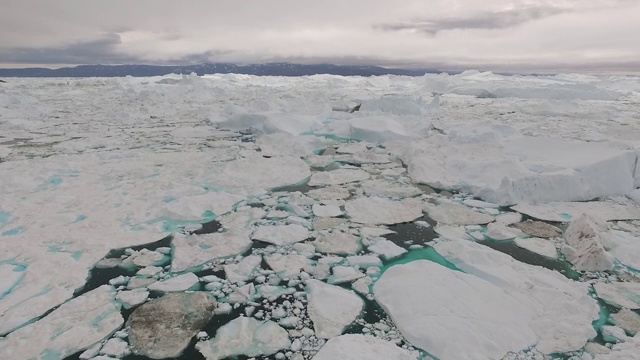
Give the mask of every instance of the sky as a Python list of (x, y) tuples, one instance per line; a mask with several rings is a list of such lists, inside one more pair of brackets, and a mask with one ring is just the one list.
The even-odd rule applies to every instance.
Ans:
[(208, 62), (257, 63), (273, 62), (350, 64), (458, 70), (470, 69), (523, 72), (640, 72), (640, 0), (256, 0), (2, 0), (0, 14), (0, 67), (44, 66), (53, 68), (81, 64), (196, 64)]

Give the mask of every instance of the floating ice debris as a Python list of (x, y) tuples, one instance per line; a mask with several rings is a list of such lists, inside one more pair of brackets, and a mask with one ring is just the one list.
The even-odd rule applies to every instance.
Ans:
[(124, 321), (120, 313), (120, 305), (114, 300), (115, 294), (115, 289), (107, 284), (94, 290), (68, 301), (40, 320), (12, 332), (0, 341), (0, 354), (8, 359), (24, 359), (47, 358), (62, 359), (84, 350), (103, 340), (122, 326)]
[(189, 344), (191, 340), (209, 321), (213, 316), (216, 303), (210, 296), (203, 292), (195, 292), (191, 293), (172, 293), (146, 303), (134, 310), (127, 323), (128, 337), (134, 354), (145, 356), (155, 359), (174, 358), (179, 356)]
[[(505, 295), (502, 289), (474, 276), (450, 270), (438, 264), (427, 261), (416, 261), (403, 265), (394, 266), (387, 270), (373, 287), (375, 299), (391, 317), (405, 338), (412, 344), (444, 360), (467, 359), (500, 359), (509, 351), (516, 351), (535, 345), (538, 339), (535, 333), (528, 325), (536, 318), (534, 311), (513, 297)], [(465, 338), (464, 345), (455, 339)]]
[(163, 271), (163, 267), (153, 266), (148, 266), (139, 270), (136, 274), (138, 276), (147, 277), (151, 277)]
[(349, 190), (343, 187), (339, 186), (329, 186), (311, 190), (308, 192), (308, 196), (314, 199), (319, 200), (340, 200), (345, 199), (351, 196)]
[(329, 254), (348, 255), (355, 254), (362, 249), (359, 238), (349, 233), (337, 232), (333, 232), (333, 233), (319, 237), (312, 243), (318, 252)]
[(283, 211), (270, 211), (266, 216), (267, 219), (281, 219), (286, 218), (290, 216), (289, 212)]
[(525, 249), (545, 257), (553, 259), (557, 259), (558, 255), (556, 247), (553, 241), (545, 239), (539, 238), (516, 238), (514, 242), (517, 246)]
[(394, 231), (386, 228), (374, 227), (363, 227), (361, 228), (360, 229), (360, 235), (364, 237), (378, 237), (390, 234), (394, 234), (396, 232)]
[(593, 360), (640, 360), (640, 334), (636, 334), (633, 338), (628, 338), (626, 342), (612, 346), (611, 351), (607, 353), (598, 354), (597, 353)]
[(604, 341), (611, 343), (618, 343), (627, 341), (627, 336), (625, 332), (622, 328), (615, 326), (610, 326), (606, 325), (601, 327), (602, 336)]
[(142, 277), (132, 277), (127, 284), (127, 289), (133, 289), (142, 288), (154, 283), (158, 281), (154, 278)]
[(487, 229), (486, 236), (494, 240), (508, 240), (513, 239), (521, 235), (522, 235), (522, 231), (518, 229), (506, 227), (504, 224), (495, 222), (488, 224)]
[(346, 290), (342, 288), (324, 283), (317, 280), (307, 280), (308, 300), (308, 313), (314, 325), (314, 329), (318, 338), (331, 338), (340, 335), (346, 327), (354, 321), (364, 308), (364, 303), (362, 299), (352, 291)]
[(339, 185), (359, 181), (370, 179), (370, 175), (365, 171), (357, 169), (338, 169), (336, 170), (321, 172), (317, 172), (312, 175), (308, 185), (313, 186)]
[(429, 216), (431, 218), (439, 223), (451, 225), (462, 225), (483, 224), (487, 224), (495, 220), (492, 216), (474, 211), (465, 206), (453, 203), (444, 203), (436, 205), (426, 203), (423, 208), (423, 209)]
[(562, 248), (562, 251), (568, 261), (572, 263), (578, 271), (603, 271), (613, 269), (614, 263), (614, 257), (606, 251), (603, 245), (603, 236), (607, 237), (607, 226), (600, 220), (584, 214), (571, 222), (564, 235), (567, 245)]
[(98, 342), (93, 346), (86, 350), (82, 353), (79, 355), (79, 359), (82, 360), (92, 359), (98, 355), (100, 350), (102, 346), (102, 343)]
[(251, 231), (245, 230), (238, 231), (230, 230), (232, 231), (218, 233), (198, 235), (189, 235), (175, 234), (172, 243), (174, 250), (172, 265), (172, 271), (178, 272), (202, 265), (207, 262), (212, 260), (230, 257), (241, 254), (250, 249), (252, 242), (249, 236)]
[(245, 282), (251, 280), (255, 277), (254, 271), (259, 268), (262, 261), (262, 257), (260, 256), (251, 255), (246, 257), (236, 264), (224, 265), (224, 269), (227, 280), (232, 283), (236, 283)]
[(274, 254), (264, 256), (264, 259), (269, 267), (279, 276), (283, 278), (288, 278), (296, 276), (299, 274), (300, 270), (312, 262), (306, 257), (302, 255), (290, 255)]
[(243, 317), (239, 317), (222, 326), (217, 330), (215, 338), (205, 341), (196, 344), (196, 349), (208, 360), (217, 360), (242, 355), (251, 357), (267, 355), (272, 355), (281, 350), (288, 349), (291, 345), (287, 331), (275, 323), (271, 321), (262, 322), (252, 318)]
[(412, 354), (408, 351), (397, 346), (391, 342), (369, 336), (357, 334), (346, 334), (330, 339), (313, 358), (313, 360), (334, 360), (338, 359), (349, 360), (372, 360), (376, 359), (393, 360), (417, 360), (416, 355)]
[(367, 196), (373, 196), (395, 198), (403, 198), (414, 197), (422, 194), (422, 191), (413, 185), (407, 185), (396, 182), (385, 180), (375, 179), (377, 180), (368, 180), (363, 182), (361, 186)]
[[(472, 242), (459, 240), (436, 243), (435, 250), (461, 270), (487, 281), (508, 292), (510, 296), (530, 310), (534, 311), (534, 318), (530, 319), (528, 327), (535, 332), (538, 338), (536, 349), (544, 354), (568, 352), (582, 348), (587, 341), (596, 335), (591, 322), (598, 318), (599, 309), (595, 300), (589, 296), (587, 285), (570, 280), (559, 273), (539, 266), (530, 265), (520, 262), (505, 254)], [(566, 311), (569, 307), (573, 311)]]
[(242, 304), (247, 303), (255, 299), (256, 295), (255, 287), (253, 283), (248, 283), (250, 284), (245, 285), (234, 290), (228, 297), (229, 303), (234, 304)]
[(111, 269), (117, 267), (122, 263), (122, 259), (120, 258), (103, 258), (95, 264), (95, 268), (100, 269)]
[(117, 338), (110, 339), (104, 344), (99, 353), (103, 355), (111, 356), (117, 358), (121, 358), (127, 356), (131, 354), (131, 352), (129, 348), (128, 343), (121, 339)]
[(214, 312), (215, 312), (216, 315), (228, 314), (232, 312), (233, 308), (231, 304), (227, 303), (218, 303), (218, 305)]
[(126, 290), (118, 292), (116, 299), (122, 303), (122, 305), (125, 309), (129, 309), (134, 307), (145, 302), (149, 296), (149, 292), (143, 288), (131, 290)]
[(265, 211), (259, 208), (248, 208), (250, 209), (239, 210), (239, 211), (227, 214), (218, 219), (222, 226), (230, 232), (241, 232), (247, 228), (252, 225), (257, 221), (261, 219), (266, 215)]
[(303, 157), (314, 153), (315, 151), (324, 149), (326, 147), (321, 140), (314, 136), (294, 136), (289, 134), (279, 133), (275, 133), (273, 134), (266, 134), (259, 137), (256, 141), (256, 145), (261, 149), (262, 155), (267, 156), (288, 156)]
[(124, 265), (131, 263), (138, 267), (145, 267), (155, 265), (160, 265), (165, 260), (165, 256), (159, 252), (153, 251), (146, 249), (142, 249), (139, 251), (135, 251), (126, 259), (123, 262)]
[(381, 154), (370, 151), (365, 152), (360, 152), (352, 154), (344, 155), (338, 155), (334, 157), (334, 160), (354, 165), (373, 164), (386, 164), (392, 162), (387, 154)]
[(352, 267), (348, 266), (336, 266), (332, 268), (332, 274), (327, 281), (332, 284), (339, 284), (348, 282), (352, 282), (356, 280), (365, 276), (365, 275), (356, 269)]
[(640, 330), (640, 315), (635, 312), (625, 308), (623, 308), (617, 313), (611, 314), (609, 320), (614, 324), (618, 326), (623, 329), (632, 336), (636, 335)]
[(538, 221), (526, 220), (528, 221), (516, 223), (513, 227), (518, 229), (531, 236), (536, 237), (543, 238), (562, 237), (562, 230), (552, 225), (542, 222)]
[(365, 269), (369, 267), (375, 266), (380, 267), (382, 266), (382, 262), (378, 256), (372, 255), (362, 255), (358, 256), (348, 256), (347, 261), (350, 265), (359, 267), (360, 268)]
[(354, 290), (362, 295), (368, 295), (370, 292), (370, 285), (374, 282), (371, 278), (367, 276), (359, 279), (352, 283), (352, 287)]
[(595, 283), (594, 288), (598, 297), (608, 304), (618, 308), (640, 309), (640, 283), (630, 282), (625, 282), (603, 283)]
[(467, 199), (463, 201), (463, 204), (469, 206), (469, 207), (488, 208), (492, 208), (496, 209), (500, 207), (498, 204), (491, 203), (479, 200), (473, 199)]
[(303, 226), (295, 224), (289, 225), (279, 225), (261, 226), (252, 234), (251, 239), (282, 246), (291, 244), (305, 240), (310, 237), (309, 231)]
[(163, 280), (152, 284), (147, 287), (150, 291), (154, 291), (166, 293), (169, 292), (179, 292), (189, 290), (195, 288), (199, 283), (199, 278), (195, 274), (191, 273), (186, 273), (181, 275)]
[(619, 231), (611, 230), (609, 231), (610, 239), (607, 250), (612, 255), (623, 264), (636, 270), (640, 270), (640, 237), (631, 235), (630, 233)]
[(368, 147), (372, 147), (374, 145), (372, 144), (368, 144), (365, 142), (357, 142), (355, 143), (349, 143), (340, 145), (336, 150), (337, 155), (338, 154), (353, 154), (360, 153), (368, 151)]
[(498, 222), (506, 225), (510, 225), (518, 223), (522, 221), (522, 214), (521, 214), (517, 212), (506, 212), (496, 216), (496, 222)]
[[(434, 228), (435, 232), (443, 238), (448, 239), (454, 240), (459, 239), (464, 239), (471, 240), (472, 238), (466, 231), (465, 227), (461, 226), (438, 225)], [(484, 234), (483, 237), (484, 239)]]
[(378, 197), (364, 197), (354, 200), (348, 201), (345, 206), (346, 213), (353, 222), (372, 225), (389, 225), (412, 221), (422, 216), (421, 204), (419, 200), (415, 199), (407, 199), (400, 201), (395, 201)]
[(626, 205), (618, 204), (610, 202), (596, 202), (551, 202), (544, 204), (535, 204), (523, 203), (512, 207), (512, 209), (519, 212), (540, 220), (556, 222), (568, 222), (576, 218), (585, 213), (598, 218), (604, 221), (621, 220), (631, 220), (640, 219), (640, 206)]
[(339, 218), (331, 218), (321, 217), (314, 220), (313, 226), (314, 230), (319, 231), (329, 229), (333, 229), (345, 227), (346, 230), (346, 226), (340, 226), (347, 223), (348, 221), (347, 219)]
[(407, 252), (405, 249), (395, 244), (391, 241), (387, 240), (380, 240), (369, 246), (368, 250), (380, 255), (386, 260), (390, 260), (399, 256)]
[(163, 215), (170, 219), (177, 220), (194, 221), (202, 219), (204, 213), (208, 211), (218, 216), (231, 211), (234, 205), (245, 199), (245, 196), (241, 195), (222, 192), (210, 192), (198, 195), (185, 196), (164, 204), (164, 210)]
[(326, 205), (314, 204), (312, 208), (312, 210), (315, 216), (322, 217), (337, 217), (343, 215), (343, 213), (339, 206), (335, 205)]

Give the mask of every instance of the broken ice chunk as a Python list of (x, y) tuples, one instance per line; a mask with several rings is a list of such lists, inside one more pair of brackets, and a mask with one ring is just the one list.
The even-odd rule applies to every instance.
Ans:
[(614, 263), (614, 257), (606, 251), (603, 245), (603, 237), (606, 237), (608, 228), (601, 220), (584, 214), (571, 222), (564, 235), (567, 245), (562, 248), (563, 253), (566, 257), (568, 261), (572, 263), (578, 271), (603, 271), (613, 269)]
[(390, 260), (397, 257), (402, 255), (408, 251), (403, 248), (398, 246), (391, 241), (387, 240), (381, 240), (368, 247), (368, 250), (380, 255), (386, 260)]
[(143, 288), (139, 288), (141, 289), (127, 290), (118, 292), (116, 299), (120, 301), (125, 309), (129, 309), (134, 307), (145, 302), (149, 296), (149, 292)]
[(340, 335), (346, 327), (354, 321), (364, 308), (364, 303), (362, 299), (352, 291), (346, 290), (337, 286), (329, 285), (317, 280), (307, 280), (308, 298), (308, 309), (309, 315), (314, 325), (316, 336), (320, 338), (331, 338)]
[(354, 254), (361, 250), (361, 247), (359, 238), (349, 233), (337, 232), (319, 237), (312, 243), (318, 252), (329, 254), (347, 255)]
[(420, 201), (416, 199), (407, 199), (400, 201), (395, 201), (378, 197), (363, 197), (354, 200), (348, 201), (345, 206), (346, 213), (352, 221), (358, 223), (374, 225), (389, 225), (412, 221), (423, 216)]
[(360, 360), (417, 360), (416, 355), (412, 354), (408, 351), (397, 346), (391, 342), (369, 336), (358, 334), (347, 334), (330, 339), (313, 358), (313, 360), (335, 360), (339, 359)]
[(155, 359), (174, 358), (180, 356), (191, 340), (212, 318), (216, 303), (210, 296), (203, 292), (196, 292), (192, 293), (172, 293), (151, 301), (137, 308), (131, 315), (127, 323), (128, 336), (133, 352), (137, 355), (141, 355)]
[(506, 227), (504, 224), (495, 222), (497, 223), (490, 223), (487, 227), (487, 231), (486, 236), (494, 240), (508, 240), (513, 239), (521, 235), (522, 235), (522, 231), (512, 228)]
[(429, 216), (431, 218), (439, 223), (453, 225), (459, 225), (486, 224), (491, 222), (495, 219), (489, 215), (474, 211), (465, 206), (453, 203), (443, 203), (438, 205), (428, 204), (428, 203), (424, 205), (423, 209)]
[(243, 355), (251, 357), (272, 355), (281, 350), (288, 349), (291, 345), (287, 331), (275, 323), (271, 321), (262, 322), (252, 318), (244, 317), (239, 317), (222, 326), (217, 330), (215, 338), (205, 341), (196, 343), (196, 349), (208, 360), (218, 360)]
[(356, 269), (352, 267), (348, 266), (336, 266), (332, 268), (332, 274), (327, 281), (332, 284), (339, 284), (349, 282), (356, 280), (365, 276), (365, 275)]
[(338, 217), (342, 215), (343, 215), (343, 213), (339, 206), (335, 205), (326, 205), (326, 206), (318, 204), (314, 204), (312, 207), (312, 210), (315, 216), (322, 217)]
[(338, 169), (336, 170), (321, 172), (317, 172), (312, 175), (308, 185), (313, 186), (339, 185), (359, 181), (370, 179), (370, 175), (365, 171), (357, 169)]
[(513, 228), (517, 228), (531, 236), (541, 238), (547, 238), (558, 237), (562, 236), (562, 230), (552, 225), (542, 222), (538, 221), (526, 220), (528, 221), (516, 223)]
[(249, 237), (250, 231), (246, 230), (238, 231), (231, 231), (200, 235), (189, 235), (175, 234), (172, 243), (174, 250), (172, 265), (172, 271), (177, 272), (183, 271), (203, 264), (209, 261), (233, 256), (244, 253), (251, 247), (252, 243)]
[(617, 282), (609, 284), (603, 283), (595, 283), (594, 288), (598, 297), (610, 305), (620, 308), (624, 307), (633, 310), (640, 309), (640, 283), (626, 282)]
[(262, 261), (262, 257), (260, 256), (251, 255), (243, 259), (236, 264), (231, 264), (223, 266), (227, 280), (232, 283), (236, 283), (245, 282), (250, 280), (254, 278), (254, 272), (260, 265)]
[(68, 301), (40, 320), (9, 333), (4, 339), (0, 340), (0, 354), (7, 359), (31, 359), (52, 357), (62, 359), (84, 350), (103, 340), (122, 326), (124, 321), (120, 312), (120, 305), (115, 300), (115, 289), (109, 285), (104, 285), (94, 290)]
[(269, 267), (274, 270), (277, 275), (282, 278), (290, 278), (298, 275), (301, 269), (311, 263), (309, 259), (302, 255), (290, 255), (274, 254), (264, 256), (264, 259)]
[(199, 283), (199, 278), (195, 274), (191, 273), (186, 273), (172, 278), (166, 279), (162, 281), (156, 282), (148, 286), (148, 289), (151, 291), (164, 292), (162, 293), (173, 292), (179, 292), (189, 290), (195, 288)]
[(287, 245), (306, 240), (310, 235), (307, 229), (300, 225), (294, 224), (290, 225), (281, 225), (261, 226), (252, 234), (252, 239), (269, 243), (280, 246)]
[(552, 241), (539, 238), (516, 238), (515, 243), (517, 246), (525, 249), (545, 257), (553, 259), (557, 259), (558, 257), (557, 250), (554, 243)]

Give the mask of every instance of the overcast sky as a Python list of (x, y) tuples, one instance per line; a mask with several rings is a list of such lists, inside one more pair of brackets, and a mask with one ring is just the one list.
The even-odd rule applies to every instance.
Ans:
[(49, 67), (78, 64), (187, 64), (213, 62), (257, 63), (279, 61), (310, 63), (366, 64), (401, 67), (434, 67), (444, 69), (478, 69), (500, 71), (599, 71), (640, 72), (640, 0), (226, 0), (2, 0), (0, 7), (0, 67), (23, 67), (29, 65), (43, 65)]

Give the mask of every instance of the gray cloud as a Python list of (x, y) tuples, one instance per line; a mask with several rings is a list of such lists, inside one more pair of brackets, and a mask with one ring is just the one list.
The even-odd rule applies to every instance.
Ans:
[(433, 19), (416, 19), (406, 22), (402, 22), (379, 24), (374, 26), (375, 29), (390, 31), (396, 31), (411, 30), (433, 35), (439, 32), (449, 30), (487, 29), (488, 30), (509, 28), (523, 24), (532, 21), (541, 19), (566, 12), (568, 10), (557, 7), (547, 6), (531, 7), (492, 12), (487, 12), (464, 17), (445, 17)]

